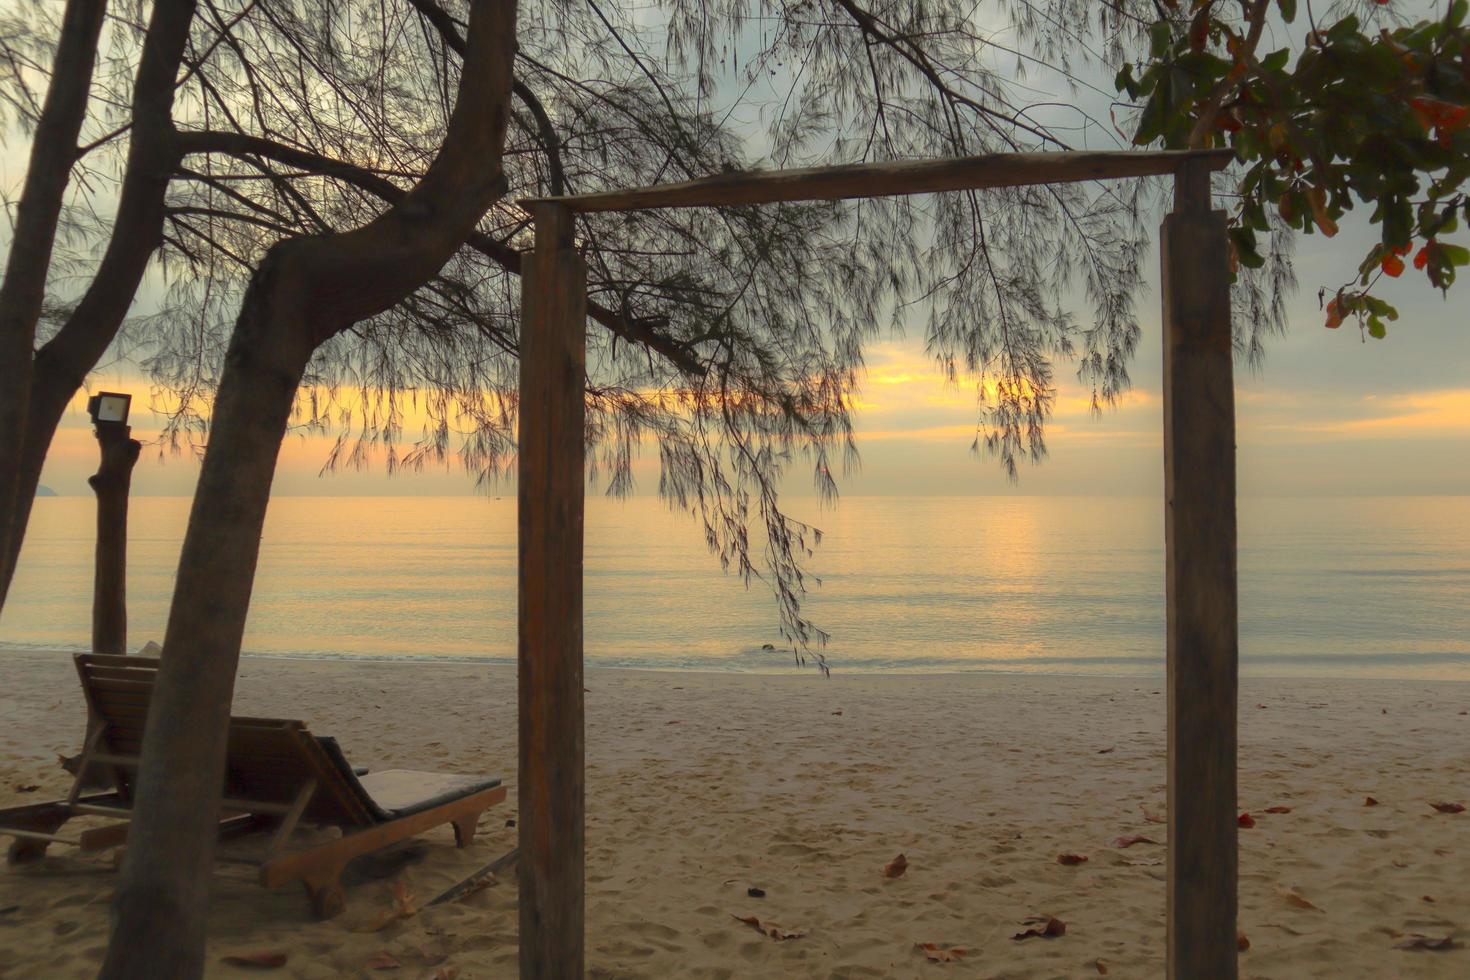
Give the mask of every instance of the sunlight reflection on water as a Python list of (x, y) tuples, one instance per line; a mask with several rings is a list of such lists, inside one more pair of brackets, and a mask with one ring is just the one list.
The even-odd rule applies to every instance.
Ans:
[[(810, 566), (823, 583), (808, 596), (807, 612), (834, 636), (826, 654), (836, 669), (956, 670), (981, 669), (1130, 673), (1161, 670), (1163, 638), (1163, 540), (1159, 501), (1141, 498), (1032, 497), (912, 498), (854, 497), (827, 511), (809, 500), (788, 501), (795, 513), (822, 526), (826, 538)], [(514, 658), (515, 650), (514, 497), (277, 498), (272, 503), (244, 647), (265, 655)], [(1261, 498), (1241, 503), (1242, 662), (1247, 672), (1470, 678), (1470, 498)], [(696, 522), (646, 498), (621, 502), (592, 497), (587, 508), (586, 648), (589, 662), (626, 666), (750, 670), (789, 670), (793, 659), (777, 633), (774, 603), (760, 581), (747, 590), (707, 553)], [(39, 499), (20, 571), (0, 624), (0, 644), (80, 650), (89, 636), (93, 503), (87, 498)], [(189, 500), (139, 497), (132, 502), (129, 595), (132, 645), (161, 636)]]

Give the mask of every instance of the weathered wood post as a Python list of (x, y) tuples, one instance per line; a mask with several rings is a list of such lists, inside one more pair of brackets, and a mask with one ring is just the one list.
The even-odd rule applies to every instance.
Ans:
[(1228, 250), (1225, 214), (1211, 209), (1210, 164), (1202, 160), (1183, 163), (1176, 173), (1174, 211), (1166, 217), (1161, 230), (1164, 346), (1164, 399), (1167, 596), (1168, 762), (1167, 975), (1174, 980), (1233, 980), (1237, 975), (1237, 827), (1236, 814), (1238, 609), (1237, 604), (1235, 438)]
[(518, 462), (519, 549), (519, 608), (518, 686), (519, 700), (519, 958), (522, 978), (578, 979), (584, 972), (584, 771), (582, 594), (584, 498), (585, 267), (573, 243), (574, 214), (555, 202), (534, 204), (535, 246), (523, 263)]
[(96, 421), (95, 431), (101, 452), (99, 470), (87, 480), (97, 497), (97, 511), (92, 628), (92, 650), (98, 653), (123, 656), (126, 652), (126, 554), (128, 507), (131, 473), (141, 451), (141, 444), (130, 437), (130, 426), (122, 422)]

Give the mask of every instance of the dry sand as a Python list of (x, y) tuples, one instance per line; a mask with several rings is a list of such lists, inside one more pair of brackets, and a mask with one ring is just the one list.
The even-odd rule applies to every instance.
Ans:
[[(1164, 810), (1165, 702), (1159, 680), (1001, 675), (889, 676), (766, 676), (590, 670), (588, 674), (588, 962), (597, 977), (1093, 977), (1100, 959), (1111, 977), (1159, 977), (1164, 946), (1162, 846), (1112, 847), (1120, 835), (1164, 835), (1139, 809)], [(1243, 977), (1470, 977), (1470, 949), (1429, 952), (1396, 949), (1399, 934), (1470, 935), (1470, 813), (1438, 814), (1429, 802), (1470, 802), (1470, 684), (1264, 679), (1243, 683), (1240, 807), (1258, 820), (1241, 834), (1241, 926), (1252, 944), (1241, 960)], [(217, 872), (210, 916), (210, 977), (255, 976), (221, 962), (237, 950), (283, 950), (290, 957), (275, 977), (429, 976), (449, 966), (463, 979), (516, 974), (515, 878), (373, 932), (361, 931), (391, 905), (395, 880), (425, 900), (513, 846), (514, 784), (508, 804), (486, 815), (474, 846), (458, 852), (446, 827), (398, 853), (355, 866), (343, 917), (313, 923), (298, 887), (266, 892), (241, 868)], [(338, 735), (354, 763), (514, 774), (515, 677), (503, 666), (245, 660), (238, 688), (238, 712), (307, 719), (316, 733)], [(0, 975), (31, 978), (91, 977), (102, 953), (113, 877), (109, 860), (57, 846), (42, 864), (0, 872)], [(29, 652), (0, 655), (0, 806), (64, 794), (56, 753), (76, 751), (84, 714), (68, 658)], [(1055, 915), (1067, 924), (1063, 937), (1012, 940), (1030, 915)], [(806, 935), (777, 942), (731, 916), (755, 915)], [(916, 941), (968, 949), (957, 963), (928, 964)], [(902, 878), (885, 879), (883, 866), (901, 852), (910, 864)], [(400, 967), (378, 973), (368, 967), (385, 950)], [(1058, 864), (1061, 852), (1089, 857), (1077, 867)]]

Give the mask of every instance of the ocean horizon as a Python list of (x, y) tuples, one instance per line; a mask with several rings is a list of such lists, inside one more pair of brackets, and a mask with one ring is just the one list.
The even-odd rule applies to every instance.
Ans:
[[(828, 508), (807, 497), (786, 501), (793, 514), (823, 529), (823, 542), (807, 565), (814, 578), (803, 611), (832, 637), (822, 653), (834, 671), (892, 672), (1002, 671), (1150, 676), (1164, 669), (1163, 501), (1145, 497), (853, 497)], [(510, 662), (515, 658), (515, 497), (277, 497), (272, 502), (244, 644), (245, 654), (271, 657)], [(1240, 516), (1241, 674), (1470, 680), (1470, 497), (1262, 497), (1241, 499)], [(803, 670), (779, 632), (776, 605), (764, 583), (726, 575), (706, 549), (698, 522), (652, 498), (612, 500), (593, 495), (587, 505), (585, 643), (588, 666), (755, 672)], [(0, 648), (84, 651), (89, 641), (94, 504), (86, 497), (39, 498), (12, 593), (0, 620)], [(129, 649), (161, 639), (190, 498), (138, 497), (131, 504), (129, 555)]]

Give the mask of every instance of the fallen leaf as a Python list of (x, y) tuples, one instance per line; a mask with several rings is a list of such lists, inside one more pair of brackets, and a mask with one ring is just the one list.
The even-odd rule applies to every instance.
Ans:
[(1281, 892), (1282, 896), (1290, 905), (1307, 910), (1324, 911), (1294, 890), (1284, 889)]
[(400, 877), (394, 881), (391, 887), (393, 906), (400, 916), (406, 918), (416, 914), (417, 910), (414, 896), (406, 878)]
[(458, 968), (450, 966), (444, 966), (432, 972), (424, 974), (421, 980), (457, 980), (459, 973)]
[(1288, 806), (1281, 806), (1279, 805), (1266, 808), (1263, 812), (1270, 814), (1283, 814), (1292, 812), (1292, 808)]
[(1114, 747), (1109, 747), (1098, 750), (1098, 754), (1106, 754), (1111, 753), (1115, 751)]
[(842, 716), (844, 712), (840, 709), (830, 713), (834, 716)]
[(1244, 952), (1249, 950), (1251, 946), (1250, 940), (1243, 931), (1237, 931), (1237, 951)]
[(946, 947), (933, 943), (921, 943), (915, 942), (915, 946), (920, 950), (930, 962), (955, 962), (961, 959), (969, 950), (959, 947)]
[(763, 922), (756, 916), (741, 916), (731, 913), (731, 917), (742, 923), (747, 924), (771, 938), (778, 940), (786, 940), (805, 937), (806, 932), (798, 930), (788, 930), (772, 922)]
[(1429, 895), (1421, 895), (1421, 900), (1427, 903), (1434, 903), (1435, 899)]
[(1059, 864), (1070, 866), (1074, 866), (1089, 861), (1088, 857), (1084, 855), (1069, 853), (1058, 854), (1056, 859)]
[(900, 853), (891, 861), (884, 866), (883, 871), (883, 875), (888, 878), (896, 878), (900, 877), (905, 873), (908, 866), (908, 862), (904, 854)]
[(389, 970), (398, 969), (401, 965), (400, 961), (387, 950), (381, 950), (366, 961), (363, 966), (370, 970)]
[(1256, 822), (1249, 812), (1242, 812), (1238, 818), (1238, 827), (1248, 829), (1256, 827)]
[(1461, 945), (1455, 942), (1453, 935), (1449, 935), (1441, 937), (1431, 937), (1420, 934), (1411, 934), (1394, 945), (1397, 949), (1416, 950), (1445, 951), (1457, 948)]
[(1128, 836), (1121, 836), (1112, 840), (1112, 846), (1120, 849), (1143, 843), (1154, 844), (1160, 843), (1151, 838), (1143, 835), (1132, 835)]
[(249, 969), (276, 969), (285, 965), (288, 960), (288, 955), (285, 951), (277, 950), (259, 950), (224, 955), (221, 959), (224, 963)]
[(1362, 805), (1366, 807), (1379, 805), (1379, 801), (1369, 795)]
[(1012, 939), (1018, 941), (1033, 937), (1051, 938), (1065, 935), (1066, 924), (1061, 920), (1053, 916), (1032, 916), (1023, 921), (1023, 925), (1029, 926), (1025, 930), (1012, 936)]
[(1457, 803), (1429, 803), (1432, 808), (1441, 813), (1454, 814), (1463, 812), (1467, 809), (1463, 804)]
[(1095, 959), (1093, 965), (1099, 975), (1108, 975), (1109, 971), (1105, 963), (1102, 959)]
[(1152, 812), (1146, 807), (1140, 804), (1139, 808), (1146, 822), (1162, 824), (1166, 822), (1166, 818), (1158, 814)]
[(762, 888), (752, 886), (747, 888), (747, 896), (755, 898), (761, 898), (765, 897), (766, 893)]
[(0, 915), (7, 915), (18, 911), (21, 906), (17, 904), (0, 907)]
[(666, 725), (674, 725), (681, 724), (681, 720), (670, 720), (666, 722)]
[(37, 784), (17, 784), (13, 787), (15, 792), (20, 793), (31, 793), (36, 791), (41, 787)]

